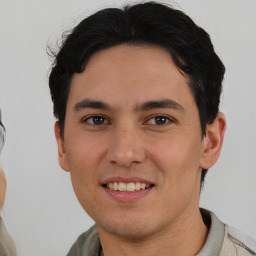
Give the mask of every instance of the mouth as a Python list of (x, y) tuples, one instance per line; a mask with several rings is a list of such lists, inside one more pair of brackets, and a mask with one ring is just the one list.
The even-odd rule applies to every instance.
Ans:
[(108, 190), (123, 192), (133, 192), (142, 190), (146, 190), (151, 188), (155, 185), (153, 184), (149, 184), (142, 182), (130, 182), (128, 183), (115, 181), (109, 183), (103, 184), (103, 187), (110, 189)]

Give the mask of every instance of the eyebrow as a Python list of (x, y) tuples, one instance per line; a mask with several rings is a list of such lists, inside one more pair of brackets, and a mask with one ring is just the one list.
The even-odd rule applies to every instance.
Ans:
[[(148, 101), (141, 104), (135, 107), (135, 111), (137, 112), (146, 111), (158, 108), (168, 108), (184, 112), (184, 109), (182, 105), (181, 105), (177, 102), (173, 100), (168, 99), (164, 99), (162, 100)], [(74, 111), (78, 112), (79, 110), (86, 109), (93, 109), (110, 110), (112, 109), (109, 104), (99, 101), (87, 99), (83, 99), (83, 100), (75, 104), (74, 109)]]
[(173, 100), (168, 99), (164, 99), (162, 100), (150, 101), (143, 103), (136, 107), (136, 111), (146, 111), (151, 110), (157, 108), (168, 108), (181, 111), (184, 112), (185, 109), (184, 109), (182, 105), (181, 105), (177, 102)]
[(75, 104), (74, 109), (76, 112), (83, 109), (95, 109), (110, 110), (111, 108), (108, 104), (100, 101), (91, 100), (87, 99), (83, 99), (83, 100)]

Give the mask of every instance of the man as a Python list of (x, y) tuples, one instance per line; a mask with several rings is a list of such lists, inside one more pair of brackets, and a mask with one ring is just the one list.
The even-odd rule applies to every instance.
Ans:
[(208, 34), (182, 12), (160, 4), (150, 2), (126, 7), (122, 9), (105, 9), (83, 20), (67, 37), (57, 55), (50, 75), (49, 82), (54, 108), (54, 113), (58, 120), (55, 125), (55, 132), (58, 145), (58, 154), (61, 167), (70, 173), (75, 193), (82, 207), (95, 220), (96, 225), (80, 236), (71, 249), (68, 255), (113, 255), (176, 255), (255, 255), (255, 247), (248, 244), (242, 237), (241, 241), (228, 226), (219, 221), (213, 213), (199, 208), (199, 196), (206, 172), (217, 161), (222, 146), (226, 123), (224, 115), (219, 112), (219, 101), (225, 69), (221, 61), (215, 53)]
[[(0, 255), (3, 256), (15, 256), (16, 254), (16, 249), (14, 243), (12, 239), (9, 235), (6, 228), (4, 221), (1, 215), (0, 216)], [(2, 209), (4, 204), (6, 189), (6, 181), (4, 173), (0, 165), (0, 212)], [(1, 110), (0, 113), (0, 155), (4, 144), (4, 138), (5, 130), (3, 125), (1, 121)]]

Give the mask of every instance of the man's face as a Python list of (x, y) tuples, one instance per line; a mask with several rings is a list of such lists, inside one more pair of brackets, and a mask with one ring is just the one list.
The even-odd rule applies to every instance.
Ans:
[(168, 52), (159, 47), (147, 45), (138, 46), (120, 45), (98, 52), (93, 55), (88, 63), (84, 72), (73, 76), (68, 100), (63, 141), (58, 134), (58, 124), (56, 130), (59, 148), (60, 163), (63, 169), (70, 171), (72, 182), (77, 198), (84, 209), (97, 223), (99, 232), (105, 232), (131, 238), (137, 238), (149, 235), (173, 227), (198, 210), (198, 203), (200, 190), (201, 164), (205, 141), (202, 137), (198, 110), (188, 84), (188, 79), (177, 69)]

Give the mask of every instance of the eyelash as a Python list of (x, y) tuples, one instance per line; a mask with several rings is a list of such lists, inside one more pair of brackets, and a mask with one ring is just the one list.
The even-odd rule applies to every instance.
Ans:
[[(160, 126), (164, 126), (170, 124), (168, 123), (173, 123), (174, 121), (173, 119), (168, 116), (164, 115), (160, 115), (161, 114), (157, 115), (154, 115), (147, 119), (146, 122), (148, 122), (153, 119), (155, 119), (155, 124), (149, 124), (151, 125)], [(156, 118), (158, 118), (162, 119), (163, 122), (163, 118), (165, 120), (164, 124), (157, 124)]]
[[(158, 114), (160, 115), (154, 115), (148, 118), (145, 123), (142, 124), (147, 124), (155, 126), (164, 126), (174, 122), (174, 120), (168, 116)], [(87, 117), (81, 122), (94, 126), (100, 126), (105, 125), (110, 123), (108, 119), (105, 117), (101, 115), (95, 115)], [(160, 118), (161, 119), (157, 121), (164, 121), (164, 123), (162, 124), (157, 124), (157, 122), (156, 118)], [(94, 122), (98, 119), (101, 119), (97, 121), (103, 121), (103, 123), (97, 124)], [(154, 119), (155, 124), (150, 124), (149, 121)], [(88, 122), (88, 120), (92, 120), (92, 123)]]
[[(93, 115), (88, 117), (84, 119), (83, 118), (83, 123), (86, 123), (90, 125), (101, 126), (99, 125), (103, 125), (107, 124), (105, 122), (106, 121), (109, 123), (108, 119), (105, 117), (101, 115)], [(93, 123), (95, 120), (94, 121), (95, 118), (102, 119), (104, 119), (104, 121), (102, 124), (97, 124), (88, 122), (89, 119), (94, 120)]]

